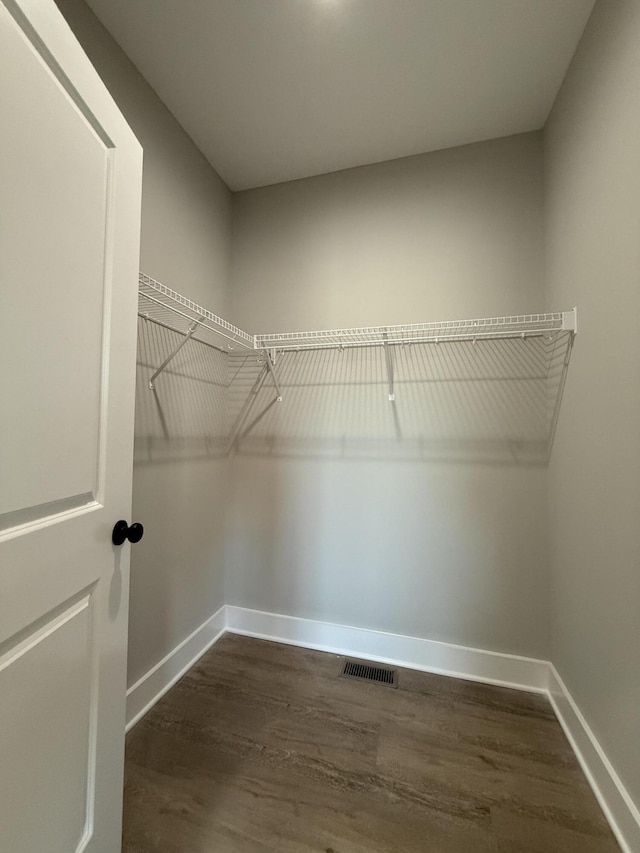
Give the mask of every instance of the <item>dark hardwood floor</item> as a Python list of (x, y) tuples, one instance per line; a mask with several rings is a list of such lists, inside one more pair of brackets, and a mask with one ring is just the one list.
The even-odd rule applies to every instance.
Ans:
[(225, 635), (127, 736), (124, 853), (316, 853), (415, 853), (614, 853), (619, 849), (546, 698), (532, 694), (401, 669), (398, 689), (340, 678), (342, 657), (233, 635)]

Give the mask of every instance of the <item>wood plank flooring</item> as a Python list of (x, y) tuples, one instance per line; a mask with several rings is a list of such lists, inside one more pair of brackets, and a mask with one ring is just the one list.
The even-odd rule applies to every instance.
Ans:
[(617, 853), (618, 847), (549, 704), (542, 696), (401, 669), (398, 689), (338, 677), (344, 659), (337, 656), (228, 634), (224, 636), (127, 736), (123, 853), (390, 853)]

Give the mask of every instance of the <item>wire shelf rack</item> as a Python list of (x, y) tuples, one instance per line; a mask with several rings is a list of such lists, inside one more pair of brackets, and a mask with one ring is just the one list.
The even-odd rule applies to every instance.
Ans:
[(397, 325), (361, 327), (315, 331), (285, 332), (252, 335), (246, 332), (143, 273), (139, 273), (138, 315), (143, 318), (157, 323), (184, 335), (189, 334), (194, 339), (228, 352), (238, 348), (253, 350), (304, 350), (336, 347), (377, 346), (417, 343), (435, 343), (459, 340), (478, 340), (540, 336), (550, 336), (562, 331), (577, 332), (576, 311), (531, 314), (500, 317)]
[[(139, 317), (180, 335), (150, 358), (148, 387), (155, 392), (155, 380), (173, 362), (164, 395), (186, 360), (175, 360), (191, 338), (224, 353), (232, 375), (225, 387), (224, 418), (230, 417), (227, 450), (252, 433), (254, 443), (262, 437), (266, 440), (345, 441), (354, 430), (358, 439), (378, 440), (391, 423), (396, 442), (434, 443), (439, 447), (456, 439), (494, 448), (500, 444), (526, 449), (532, 460), (536, 454), (549, 458), (573, 341), (577, 330), (577, 311), (530, 314), (478, 319), (251, 335), (148, 276), (139, 273)], [(380, 386), (391, 405), (380, 414)], [(350, 387), (347, 422), (343, 420), (346, 387)], [(277, 405), (286, 396), (289, 402), (284, 415)], [(358, 426), (356, 409), (366, 419)], [(381, 428), (373, 436), (368, 433), (375, 424)], [(332, 424), (322, 426), (329, 412)]]
[(251, 335), (150, 277), (140, 272), (138, 286), (138, 316), (183, 335), (220, 350), (228, 352), (238, 348), (255, 350), (255, 336)]
[(575, 311), (466, 320), (315, 331), (256, 335), (256, 349), (274, 349), (279, 351), (316, 349), (337, 347), (376, 346), (418, 343), (435, 343), (458, 340), (479, 340), (554, 335), (560, 331), (576, 331)]

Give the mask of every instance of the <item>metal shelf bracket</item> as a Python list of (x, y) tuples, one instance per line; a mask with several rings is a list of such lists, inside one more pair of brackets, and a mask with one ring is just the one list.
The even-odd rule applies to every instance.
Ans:
[(149, 380), (148, 386), (151, 391), (155, 390), (155, 380), (164, 370), (167, 366), (177, 355), (186, 344), (200, 325), (200, 321), (193, 321), (188, 330), (184, 335), (184, 339), (179, 344), (163, 362), (152, 375)]
[(276, 392), (277, 396), (276, 398), (277, 402), (282, 402), (282, 394), (275, 370), (276, 356), (276, 350), (272, 348), (273, 349), (265, 349), (264, 352), (266, 365), (271, 376)]

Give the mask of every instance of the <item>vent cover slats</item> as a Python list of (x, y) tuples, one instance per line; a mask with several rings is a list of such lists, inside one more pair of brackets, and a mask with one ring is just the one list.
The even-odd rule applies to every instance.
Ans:
[(346, 660), (341, 674), (345, 677), (363, 680), (381, 684), (393, 687), (397, 687), (396, 675), (396, 671), (393, 669), (375, 666), (369, 664)]

